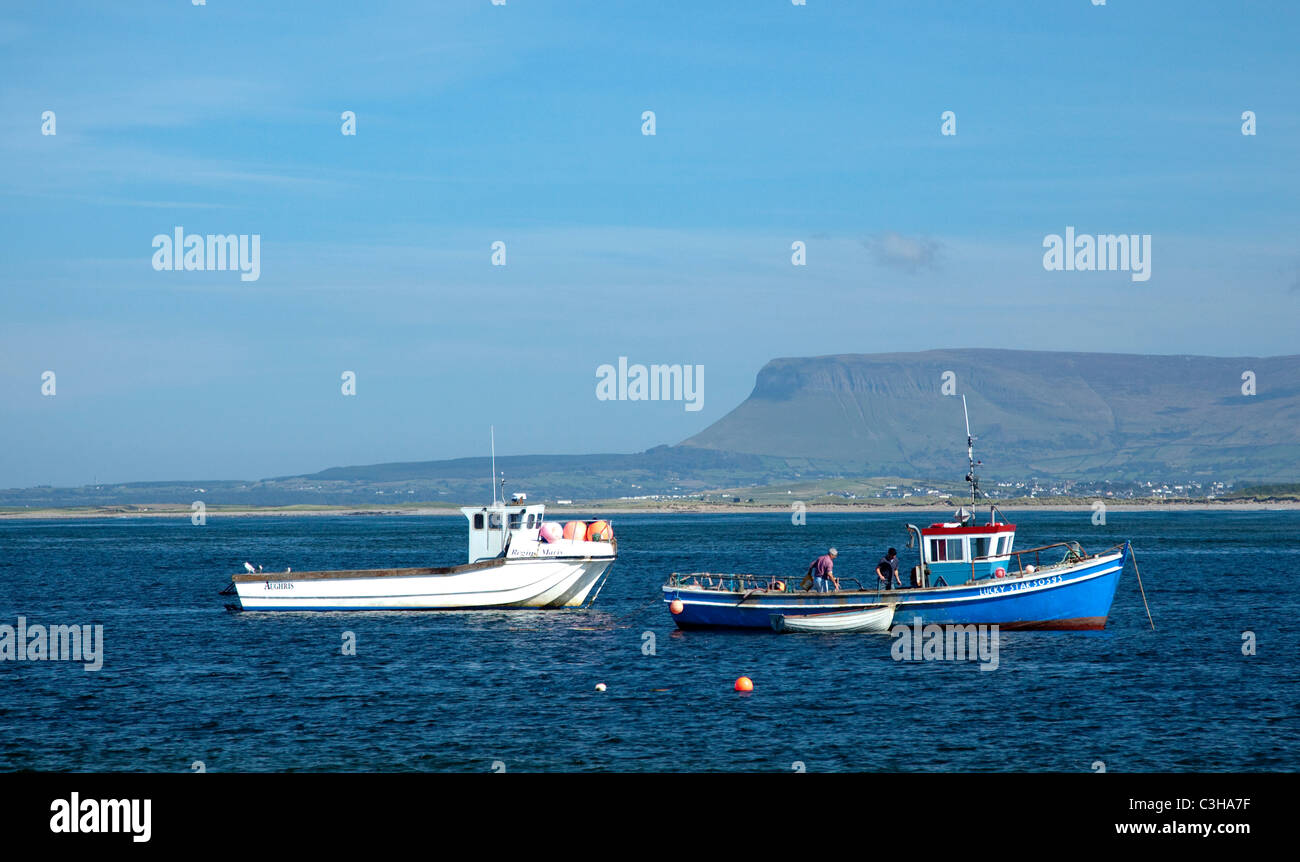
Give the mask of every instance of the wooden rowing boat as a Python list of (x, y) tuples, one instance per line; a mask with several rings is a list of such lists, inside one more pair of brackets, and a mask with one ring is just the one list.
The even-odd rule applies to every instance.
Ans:
[(779, 633), (800, 632), (864, 632), (883, 633), (889, 631), (894, 613), (894, 605), (860, 610), (800, 615), (772, 615), (770, 620), (772, 628)]

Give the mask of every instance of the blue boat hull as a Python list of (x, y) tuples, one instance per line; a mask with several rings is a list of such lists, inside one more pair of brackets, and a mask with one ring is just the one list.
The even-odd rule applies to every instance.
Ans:
[(978, 581), (957, 586), (897, 590), (881, 593), (870, 591), (847, 591), (830, 593), (759, 591), (739, 592), (670, 584), (664, 587), (664, 601), (671, 607), (673, 600), (681, 600), (682, 611), (672, 616), (679, 628), (737, 628), (770, 629), (773, 614), (788, 616), (879, 607), (883, 602), (896, 604), (893, 624), (988, 624), (1010, 629), (1086, 630), (1104, 628), (1121, 573), (1130, 553), (1127, 542), (1121, 550), (1099, 555), (1071, 565), (1053, 567), (1030, 575)]

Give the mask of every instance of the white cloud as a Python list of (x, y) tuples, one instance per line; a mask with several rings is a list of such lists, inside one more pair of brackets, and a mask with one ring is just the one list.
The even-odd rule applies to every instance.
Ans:
[(915, 271), (923, 269), (937, 269), (940, 262), (943, 247), (938, 241), (928, 237), (908, 237), (891, 231), (887, 231), (863, 240), (863, 245), (870, 251), (878, 264)]

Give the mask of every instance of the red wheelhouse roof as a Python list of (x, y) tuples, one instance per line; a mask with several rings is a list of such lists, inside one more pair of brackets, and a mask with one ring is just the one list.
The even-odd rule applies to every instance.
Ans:
[(980, 535), (996, 533), (1014, 532), (1016, 528), (1014, 524), (989, 524), (963, 527), (959, 526), (946, 526), (940, 522), (922, 529), (922, 535), (942, 534), (949, 535), (966, 535), (973, 534)]

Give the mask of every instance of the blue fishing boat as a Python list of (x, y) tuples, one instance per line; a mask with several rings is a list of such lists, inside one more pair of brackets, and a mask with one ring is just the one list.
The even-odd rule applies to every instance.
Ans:
[(894, 607), (893, 624), (987, 624), (1009, 629), (1087, 630), (1104, 628), (1119, 579), (1132, 550), (1127, 541), (1097, 553), (1087, 553), (1077, 542), (1065, 541), (1022, 550), (1013, 549), (1016, 527), (991, 503), (987, 523), (977, 524), (972, 513), (980, 495), (968, 416), (967, 441), (972, 508), (959, 507), (953, 519), (921, 528), (908, 523), (908, 547), (917, 546), (920, 562), (911, 571), (908, 587), (883, 590), (851, 578), (839, 578), (840, 589), (830, 592), (813, 592), (804, 576), (791, 577), (703, 572), (673, 573), (663, 587), (663, 598), (676, 624), (683, 629), (720, 627), (770, 629), (779, 616), (784, 622), (798, 616)]

